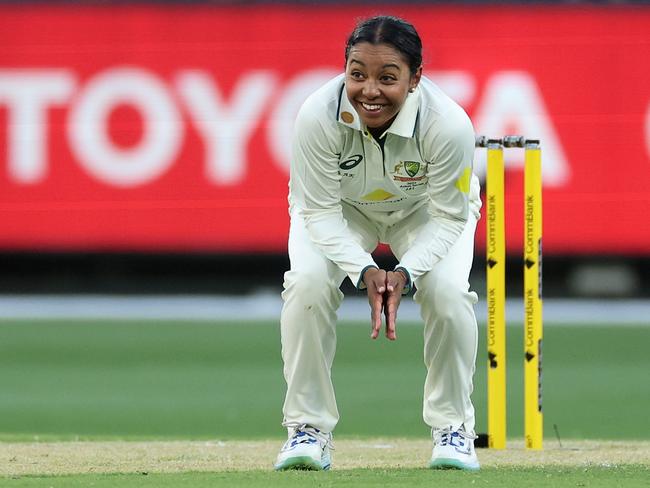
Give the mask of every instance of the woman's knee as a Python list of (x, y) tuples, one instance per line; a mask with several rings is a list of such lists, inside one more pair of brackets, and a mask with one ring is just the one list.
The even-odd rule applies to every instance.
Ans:
[(284, 276), (284, 287), (283, 298), (287, 299), (286, 295), (290, 294), (299, 297), (302, 301), (317, 302), (324, 300), (330, 300), (334, 297), (337, 298), (340, 293), (334, 277), (330, 276), (326, 266), (321, 266), (315, 265), (287, 271)]
[(459, 280), (455, 280), (443, 275), (431, 276), (427, 272), (417, 285), (418, 302), (422, 303), (426, 302), (428, 307), (432, 307), (433, 311), (439, 316), (447, 316), (452, 317), (456, 315), (456, 311), (459, 306), (465, 306), (468, 301), (472, 304), (476, 302), (476, 294), (468, 291), (469, 285), (466, 283), (460, 283)]

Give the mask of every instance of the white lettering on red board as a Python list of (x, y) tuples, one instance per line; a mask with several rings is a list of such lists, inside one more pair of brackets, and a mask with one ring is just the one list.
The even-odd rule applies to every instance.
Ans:
[(250, 72), (243, 76), (235, 87), (229, 101), (225, 100), (211, 77), (206, 73), (199, 71), (184, 71), (177, 76), (176, 85), (180, 95), (190, 111), (191, 119), (199, 131), (205, 144), (206, 177), (213, 183), (224, 185), (240, 183), (246, 177), (246, 165), (241, 163), (246, 161), (246, 147), (254, 129), (258, 124), (276, 87), (276, 77), (273, 73), (261, 71)]
[(35, 70), (18, 70), (0, 71), (0, 105), (6, 105), (8, 110), (8, 122), (7, 133), (8, 141), (7, 170), (10, 179), (19, 184), (31, 184), (40, 182), (46, 177), (47, 171), (48, 126), (47, 119), (47, 112), (50, 107), (62, 105), (68, 101), (75, 87), (75, 78), (72, 72), (67, 70)]
[[(478, 132), (492, 137), (510, 134), (520, 134), (530, 139), (539, 139), (542, 150), (542, 180), (546, 186), (561, 186), (566, 183), (569, 177), (569, 166), (566, 155), (545, 105), (541, 92), (534, 79), (529, 73), (517, 71), (497, 72), (488, 80), (482, 94), (482, 98), (472, 118)], [(505, 159), (506, 167), (524, 167), (524, 151), (512, 151)], [(475, 170), (479, 176), (485, 175), (486, 159), (486, 150), (476, 152)]]
[[(48, 111), (52, 108), (67, 108), (66, 131), (67, 142), (79, 165), (94, 179), (112, 187), (135, 187), (153, 182), (162, 176), (177, 162), (187, 129), (184, 112), (203, 142), (205, 176), (212, 185), (241, 185), (251, 163), (247, 153), (252, 136), (260, 126), (266, 133), (265, 140), (274, 163), (281, 171), (288, 173), (293, 122), (301, 104), (307, 96), (338, 73), (336, 69), (322, 68), (305, 71), (282, 83), (275, 72), (254, 70), (243, 72), (226, 97), (214, 76), (203, 70), (178, 70), (169, 83), (152, 71), (139, 67), (114, 67), (98, 72), (82, 84), (72, 70), (0, 70), (0, 105), (7, 108), (7, 174), (12, 183), (22, 185), (40, 184), (47, 178), (49, 161), (48, 144)], [(514, 131), (542, 141), (544, 168), (543, 179), (546, 186), (562, 186), (570, 177), (570, 166), (539, 88), (530, 73), (516, 71), (494, 72), (480, 92), (472, 74), (464, 71), (443, 71), (428, 74), (442, 89), (462, 105), (475, 104), (472, 116), (477, 134), (498, 137)], [(143, 121), (142, 134), (136, 144), (125, 148), (111, 140), (108, 124), (110, 112), (125, 103), (137, 110)], [(506, 166), (523, 167), (522, 150), (506, 157)], [(485, 151), (476, 151), (475, 171), (484, 175)], [(650, 106), (646, 120), (646, 142), (650, 153)]]
[[(175, 162), (184, 133), (184, 126), (179, 112), (170, 93), (163, 82), (151, 73), (140, 69), (125, 68), (104, 71), (91, 79), (83, 86), (70, 111), (67, 127), (70, 146), (80, 163), (92, 176), (108, 184), (119, 187), (130, 187), (148, 183), (158, 178)], [(141, 113), (144, 124), (143, 136), (134, 147), (125, 148), (115, 145), (110, 138), (107, 123), (110, 112), (121, 104), (129, 104)]]
[(301, 73), (287, 84), (272, 110), (269, 122), (267, 142), (275, 161), (288, 172), (291, 152), (291, 144), (294, 121), (302, 104), (310, 94), (314, 92), (326, 82), (338, 74), (336, 70), (318, 69)]

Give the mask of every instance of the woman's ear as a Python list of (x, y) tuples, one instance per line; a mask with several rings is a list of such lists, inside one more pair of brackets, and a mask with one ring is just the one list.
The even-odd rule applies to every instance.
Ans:
[(409, 92), (413, 92), (419, 83), (421, 78), (422, 72), (422, 67), (421, 65), (411, 77), (410, 86)]

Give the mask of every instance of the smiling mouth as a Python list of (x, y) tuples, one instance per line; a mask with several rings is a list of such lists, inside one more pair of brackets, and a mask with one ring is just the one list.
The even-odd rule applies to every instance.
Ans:
[(360, 103), (365, 110), (369, 112), (378, 112), (382, 109), (383, 105), (379, 104), (370, 104), (362, 102), (360, 102)]

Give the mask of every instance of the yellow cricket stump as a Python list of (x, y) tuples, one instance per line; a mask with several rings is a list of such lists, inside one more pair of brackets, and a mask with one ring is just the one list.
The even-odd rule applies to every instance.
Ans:
[(525, 420), (524, 431), (526, 449), (541, 449), (543, 436), (542, 389), (542, 256), (542, 191), (541, 168), (541, 152), (538, 141), (527, 140), (525, 144), (525, 166), (524, 171), (525, 201), (524, 205), (525, 227), (524, 252), (524, 330), (524, 414)]
[(487, 145), (487, 181), (486, 185), (487, 233), (487, 305), (488, 317), (487, 324), (488, 376), (487, 380), (488, 402), (488, 444), (490, 448), (502, 449), (506, 447), (506, 340), (505, 317), (505, 244), (504, 205), (504, 165), (503, 146), (499, 140), (488, 140)]

